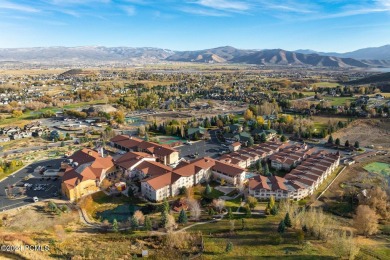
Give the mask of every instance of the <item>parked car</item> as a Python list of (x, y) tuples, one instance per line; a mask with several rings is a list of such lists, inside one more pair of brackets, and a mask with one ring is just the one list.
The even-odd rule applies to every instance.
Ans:
[(39, 201), (38, 197), (33, 197), (34, 204), (35, 203)]

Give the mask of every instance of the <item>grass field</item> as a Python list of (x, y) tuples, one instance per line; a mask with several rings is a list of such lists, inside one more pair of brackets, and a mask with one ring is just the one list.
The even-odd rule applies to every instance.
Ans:
[(317, 116), (313, 116), (312, 119), (314, 122), (314, 127), (316, 130), (316, 132), (320, 132), (323, 129), (328, 127), (329, 122), (334, 123), (336, 123), (340, 121), (342, 122), (346, 122), (347, 120), (346, 118), (338, 117), (331, 117)]
[[(58, 107), (50, 107), (35, 111), (28, 111), (24, 113), (19, 117), (12, 117), (12, 115), (8, 114), (5, 119), (4, 119), (0, 121), (0, 125), (9, 125), (22, 126), (29, 123), (29, 121), (34, 120), (36, 120), (39, 114), (44, 112), (51, 111), (55, 112), (61, 110), (63, 108)], [(86, 102), (80, 102), (72, 104), (64, 105), (63, 109), (75, 109), (87, 106), (89, 105), (106, 104), (104, 101), (100, 100), (92, 100), (94, 101)]]
[(312, 87), (316, 86), (317, 87), (336, 87), (341, 84), (334, 82), (317, 82), (319, 83), (314, 83), (313, 82)]
[(310, 91), (306, 91), (301, 93), (305, 96), (314, 96), (315, 94), (315, 92)]
[(384, 176), (390, 176), (390, 164), (379, 162), (374, 162), (362, 167), (366, 170), (370, 172), (375, 172), (373, 173), (381, 174)]
[(325, 99), (331, 101), (331, 105), (334, 106), (338, 106), (345, 105), (346, 101), (351, 102), (356, 99), (352, 97), (334, 97), (332, 98), (327, 99), (329, 98), (327, 98)]

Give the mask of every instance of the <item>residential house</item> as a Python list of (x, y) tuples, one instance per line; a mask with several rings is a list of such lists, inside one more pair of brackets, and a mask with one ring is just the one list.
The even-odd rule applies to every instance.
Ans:
[(187, 132), (190, 139), (203, 139), (207, 131), (206, 129), (200, 126), (199, 127), (191, 128), (189, 128)]
[(241, 147), (241, 143), (239, 142), (235, 142), (229, 145), (229, 150), (232, 152), (238, 151)]

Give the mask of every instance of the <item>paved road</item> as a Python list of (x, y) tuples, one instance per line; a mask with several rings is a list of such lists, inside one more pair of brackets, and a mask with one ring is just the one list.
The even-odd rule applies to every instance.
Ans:
[[(54, 159), (52, 160), (46, 160), (38, 162), (31, 164), (15, 173), (9, 176), (5, 179), (0, 182), (0, 211), (6, 210), (18, 207), (32, 203), (32, 197), (36, 196), (40, 199), (54, 198), (53, 193), (59, 191), (60, 187), (60, 177), (56, 180), (50, 179), (51, 180), (43, 179), (41, 175), (32, 171), (38, 166), (44, 166), (55, 169), (60, 167), (61, 159)], [(5, 189), (10, 185), (15, 185), (19, 183), (27, 183), (25, 182), (33, 184), (33, 187), (39, 184), (45, 184), (45, 190), (35, 191), (32, 189), (27, 190), (27, 197), (23, 199), (11, 200), (6, 197)], [(26, 181), (22, 179), (30, 174), (34, 177)]]

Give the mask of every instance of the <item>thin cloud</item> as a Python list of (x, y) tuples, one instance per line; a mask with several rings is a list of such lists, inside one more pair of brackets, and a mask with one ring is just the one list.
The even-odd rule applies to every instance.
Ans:
[(279, 10), (277, 11), (287, 12), (300, 13), (304, 13), (308, 14), (309, 13), (313, 13), (314, 11), (307, 8), (301, 8), (285, 5), (265, 4), (268, 9)]
[(123, 6), (121, 7), (124, 12), (129, 16), (134, 16), (136, 14), (136, 10), (134, 6)]
[(8, 1), (3, 1), (1, 2), (0, 3), (0, 9), (4, 9), (17, 11), (31, 13), (36, 13), (40, 12), (40, 10), (29, 6), (18, 4), (12, 3)]
[(203, 16), (224, 17), (229, 16), (227, 13), (214, 10), (197, 8), (183, 7), (179, 9), (180, 11), (191, 14)]
[(238, 1), (218, 0), (201, 0), (193, 2), (194, 3), (201, 6), (220, 10), (227, 11), (246, 11), (250, 9), (251, 5), (247, 2), (243, 1), (239, 2)]
[(48, 2), (54, 5), (87, 5), (93, 3), (101, 3), (106, 4), (111, 3), (111, 0), (51, 0)]

